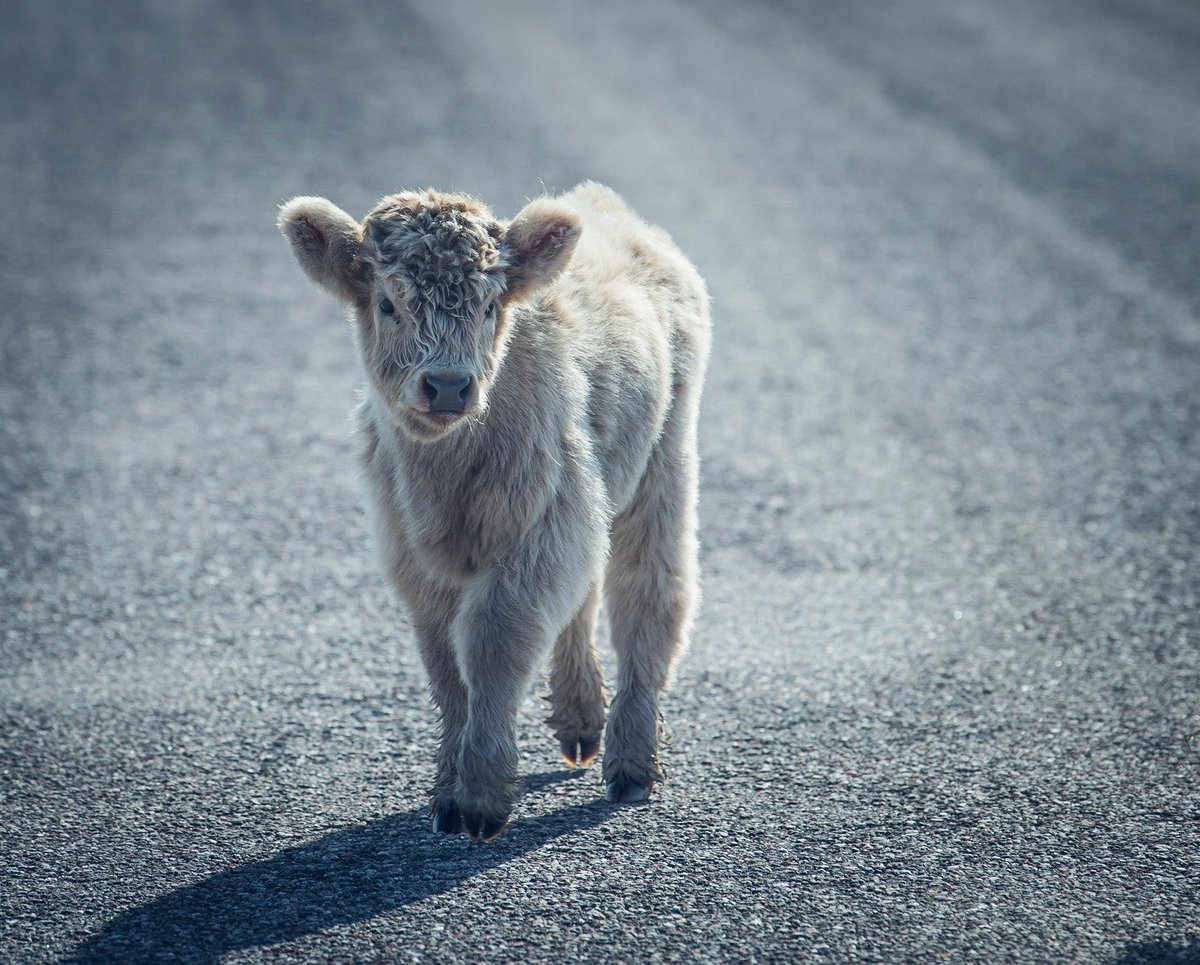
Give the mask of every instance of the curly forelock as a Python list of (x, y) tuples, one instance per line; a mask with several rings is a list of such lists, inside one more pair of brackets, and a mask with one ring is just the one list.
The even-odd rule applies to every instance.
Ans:
[(376, 268), (381, 274), (393, 278), (404, 289), (414, 309), (435, 307), (453, 314), (473, 302), (480, 302), (504, 291), (504, 260), (500, 242), (504, 230), (483, 204), (465, 196), (429, 191), (394, 195), (381, 201), (365, 219), (366, 235), (372, 247)]

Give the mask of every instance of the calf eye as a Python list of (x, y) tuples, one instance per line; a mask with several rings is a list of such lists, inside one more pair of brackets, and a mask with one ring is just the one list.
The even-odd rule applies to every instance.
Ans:
[(395, 310), (393, 303), (388, 298), (381, 296), (378, 301), (378, 307), (381, 313), (389, 316), (393, 314)]

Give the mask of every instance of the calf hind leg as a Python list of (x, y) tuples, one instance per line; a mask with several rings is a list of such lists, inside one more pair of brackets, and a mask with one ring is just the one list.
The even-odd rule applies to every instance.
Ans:
[(552, 656), (550, 676), (552, 714), (546, 721), (554, 729), (564, 761), (571, 766), (587, 767), (599, 753), (605, 711), (602, 674), (596, 658), (593, 642), (601, 591), (596, 584), (579, 612), (557, 639)]
[(683, 457), (669, 453), (681, 440), (667, 432), (656, 449), (632, 506), (613, 524), (606, 587), (613, 641), (618, 657), (618, 687), (610, 708), (606, 731), (603, 772), (608, 800), (625, 803), (644, 800), (663, 777), (658, 755), (661, 733), (658, 697), (667, 684), (674, 661), (684, 648), (696, 594), (696, 470), (693, 443)]

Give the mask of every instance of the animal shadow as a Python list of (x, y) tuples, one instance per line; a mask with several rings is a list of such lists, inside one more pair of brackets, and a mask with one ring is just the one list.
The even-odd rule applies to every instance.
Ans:
[(1115, 961), (1113, 965), (1200, 965), (1200, 941), (1193, 941), (1177, 943), (1161, 940), (1132, 945), (1126, 949), (1125, 954)]
[[(363, 921), (450, 890), (470, 878), (537, 849), (559, 837), (600, 825), (615, 813), (613, 807), (601, 800), (519, 820), (491, 845), (472, 845), (463, 838), (449, 838), (431, 832), (425, 807), (333, 832), (260, 861), (250, 862), (179, 889), (116, 918), (71, 953), (65, 963), (215, 962), (227, 952), (290, 941), (334, 926)], [(525, 780), (527, 792), (569, 779), (583, 772), (559, 772), (535, 775)]]

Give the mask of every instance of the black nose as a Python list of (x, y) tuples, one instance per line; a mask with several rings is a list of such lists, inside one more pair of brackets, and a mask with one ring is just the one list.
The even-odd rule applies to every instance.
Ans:
[(463, 412), (470, 398), (474, 384), (473, 376), (456, 372), (425, 372), (421, 378), (421, 389), (428, 403), (430, 412)]

